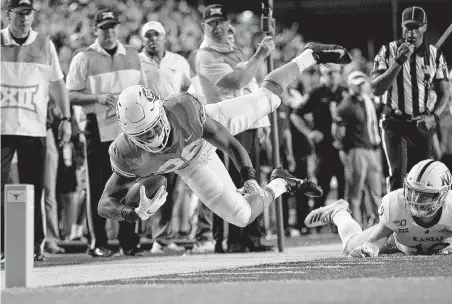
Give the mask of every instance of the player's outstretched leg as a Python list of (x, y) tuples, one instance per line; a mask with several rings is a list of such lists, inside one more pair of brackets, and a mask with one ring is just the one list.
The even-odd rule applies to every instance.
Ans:
[(269, 90), (275, 94), (280, 96), (285, 89), (298, 78), (301, 73), (308, 68), (318, 63), (325, 64), (331, 63), (342, 64), (346, 64), (351, 62), (351, 55), (341, 46), (329, 44), (323, 44), (311, 42), (306, 45), (302, 53), (289, 62), (269, 73), (262, 83), (261, 87)]
[(261, 196), (258, 194), (251, 194), (245, 195), (245, 199), (248, 201), (251, 211), (249, 222), (250, 223), (268, 207), (278, 197), (287, 192), (292, 193), (292, 194), (298, 191), (302, 191), (306, 196), (317, 197), (323, 195), (322, 189), (315, 183), (308, 179), (300, 179), (293, 176), (287, 171), (281, 168), (275, 168), (272, 173), (270, 183), (264, 188), (269, 195), (265, 196)]
[(353, 249), (366, 241), (370, 234), (371, 228), (368, 229), (364, 232), (359, 224), (354, 220), (349, 212), (349, 203), (342, 199), (328, 205), (314, 210), (308, 214), (305, 220), (305, 225), (309, 228), (317, 227), (329, 224), (334, 224), (338, 227), (338, 232), (342, 242), (345, 254), (348, 254)]
[(207, 115), (223, 124), (231, 134), (235, 135), (248, 129), (257, 121), (277, 109), (281, 103), (281, 95), (284, 90), (298, 78), (301, 72), (310, 67), (318, 63), (347, 63), (351, 61), (351, 58), (344, 48), (334, 45), (328, 45), (316, 43), (308, 43), (302, 53), (290, 62), (271, 72), (265, 79), (260, 89), (252, 93), (221, 101), (222, 102), (205, 105)]
[(324, 207), (319, 208), (314, 210), (308, 214), (305, 220), (305, 224), (308, 228), (312, 228), (334, 223), (335, 224), (333, 219), (336, 214), (341, 211), (345, 211), (349, 215), (349, 203), (342, 199), (339, 200)]

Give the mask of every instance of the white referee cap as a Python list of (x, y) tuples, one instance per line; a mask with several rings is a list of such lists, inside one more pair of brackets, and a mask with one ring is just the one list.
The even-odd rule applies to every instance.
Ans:
[(166, 33), (165, 29), (161, 23), (156, 21), (149, 21), (143, 25), (141, 32), (141, 36), (144, 37), (145, 35), (149, 30), (153, 30), (157, 32), (162, 35), (166, 35)]
[(366, 81), (368, 77), (367, 74), (361, 71), (354, 71), (350, 73), (347, 78), (347, 83), (349, 86), (352, 85), (356, 86), (360, 85)]

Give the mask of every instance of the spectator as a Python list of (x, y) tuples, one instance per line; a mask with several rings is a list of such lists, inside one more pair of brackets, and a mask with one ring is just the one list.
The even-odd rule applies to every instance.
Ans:
[[(141, 35), (144, 42), (144, 48), (139, 55), (147, 81), (149, 87), (153, 89), (162, 99), (176, 93), (180, 93), (191, 85), (190, 78), (190, 69), (188, 61), (182, 56), (169, 51), (165, 49), (166, 37), (166, 31), (162, 24), (156, 21), (150, 21), (143, 25), (141, 31)], [(177, 193), (175, 190), (178, 183), (182, 182), (173, 171), (164, 175), (167, 179), (167, 190), (168, 194), (167, 201), (149, 220), (152, 224), (152, 237), (154, 241), (153, 245), (151, 249), (151, 253), (163, 253), (165, 249), (172, 251), (182, 252), (186, 249), (177, 245), (173, 242), (168, 240), (171, 234), (171, 229), (172, 217)], [(183, 190), (180, 194), (185, 194)]]
[(159, 94), (162, 99), (172, 94), (186, 91), (191, 84), (190, 77), (190, 67), (188, 61), (182, 56), (174, 53), (166, 49), (166, 31), (161, 22), (151, 21), (143, 25), (141, 32), (142, 38), (144, 42), (144, 47), (141, 53), (139, 54), (147, 80), (148, 86)]
[[(218, 4), (208, 6), (204, 11), (202, 27), (204, 31), (204, 39), (196, 56), (195, 60), (196, 72), (199, 77), (200, 85), (208, 103), (215, 103), (230, 98), (244, 95), (254, 91), (258, 88), (255, 77), (264, 60), (274, 48), (273, 42), (267, 38), (263, 40), (260, 49), (246, 62), (242, 49), (236, 44), (227, 39), (230, 26), (224, 7)], [(259, 218), (243, 229), (229, 224), (228, 252), (262, 251), (273, 250), (274, 246), (266, 246), (261, 243), (262, 232), (259, 228)], [(252, 128), (235, 136), (249, 152), (255, 168), (259, 164), (258, 153), (259, 140), (257, 135), (256, 128), (269, 126), (269, 121), (267, 116)], [(234, 166), (229, 166), (231, 176), (237, 187), (241, 185), (241, 176)], [(198, 242), (193, 249), (194, 252), (205, 252), (203, 246), (208, 246), (210, 242)], [(222, 239), (217, 239), (217, 248), (220, 249)]]
[(341, 142), (345, 155), (343, 159), (345, 170), (346, 185), (345, 198), (351, 205), (353, 218), (363, 227), (365, 223), (362, 217), (361, 211), (362, 193), (366, 186), (369, 190), (370, 198), (373, 204), (372, 209), (366, 211), (372, 215), (380, 203), (382, 196), (382, 170), (381, 157), (379, 146), (381, 139), (379, 134), (377, 117), (374, 103), (370, 95), (371, 91), (370, 84), (368, 77), (365, 73), (359, 71), (355, 71), (350, 73), (347, 79), (350, 94), (343, 100), (337, 108), (334, 116), (335, 122), (333, 122), (333, 136)]
[[(295, 172), (296, 167), (296, 163), (292, 143), (292, 135), (290, 125), (290, 110), (289, 106), (290, 102), (288, 94), (290, 93), (286, 90), (282, 97), (282, 102), (280, 106), (277, 110), (278, 132), (279, 145), (281, 163), (283, 168), (287, 168), (290, 172)], [(283, 217), (283, 225), (285, 232), (286, 237), (291, 235), (291, 227), (289, 227), (289, 202), (290, 194), (287, 193), (281, 196), (282, 201)], [(268, 138), (269, 145), (267, 146), (271, 147), (270, 138)]]
[[(447, 106), (448, 97), (447, 84), (447, 65), (444, 57), (438, 49), (432, 45), (428, 45), (424, 40), (424, 35), (427, 29), (427, 17), (425, 11), (419, 7), (409, 7), (402, 12), (402, 25), (403, 39), (382, 46), (375, 59), (372, 74), (372, 86), (375, 96), (383, 95), (383, 101), (386, 105), (382, 122), (384, 147), (389, 166), (390, 191), (402, 188), (404, 178), (413, 165), (421, 161), (432, 157), (432, 136), (441, 115)], [(437, 101), (431, 113), (427, 107), (431, 84), (433, 84), (437, 95)]]
[[(335, 176), (338, 183), (338, 198), (343, 198), (345, 186), (344, 168), (339, 156), (339, 150), (333, 146), (333, 137), (331, 131), (333, 121), (331, 109), (342, 100), (346, 89), (338, 85), (342, 82), (341, 73), (341, 66), (331, 64), (329, 67), (321, 66), (321, 76), (323, 80), (323, 84), (311, 91), (307, 99), (306, 103), (299, 107), (293, 114), (292, 121), (300, 132), (307, 135), (310, 142), (314, 145), (317, 161), (316, 176), (318, 183), (324, 191), (324, 196), (314, 199), (314, 209), (324, 206), (330, 190), (331, 177)], [(313, 126), (313, 131), (302, 118), (307, 114), (312, 114)]]
[(441, 149), (441, 160), (451, 171), (452, 167), (452, 84), (452, 69), (449, 73), (449, 83), (450, 81), (449, 88), (450, 96), (448, 104), (448, 107), (440, 121), (439, 127), (439, 131), (441, 139), (440, 141)]
[(46, 221), (46, 238), (44, 246), (44, 250), (47, 252), (56, 254), (65, 252), (64, 248), (60, 247), (57, 243), (60, 239), (58, 224), (58, 208), (56, 190), (59, 155), (57, 145), (52, 127), (55, 123), (57, 129), (60, 121), (57, 117), (60, 113), (55, 107), (55, 102), (51, 99), (48, 106), (47, 122), (46, 151), (46, 157), (44, 177), (44, 201)]
[[(105, 228), (106, 219), (98, 215), (97, 206), (106, 183), (112, 172), (109, 160), (108, 150), (111, 143), (121, 131), (116, 120), (115, 110), (118, 94), (124, 89), (133, 84), (146, 84), (142, 71), (140, 59), (136, 50), (119, 42), (117, 38), (119, 21), (117, 12), (107, 9), (103, 9), (96, 12), (94, 19), (94, 31), (97, 38), (94, 43), (74, 56), (70, 65), (67, 81), (67, 87), (70, 91), (69, 96), (72, 104), (82, 106), (87, 118), (87, 123), (85, 129), (90, 197), (89, 196), (87, 210), (90, 233), (90, 242), (88, 254), (94, 257), (107, 257), (114, 253), (107, 247), (107, 236)], [(134, 255), (138, 252), (139, 238), (135, 231), (135, 223), (121, 221), (118, 238), (122, 252), (126, 255)]]
[[(305, 119), (293, 113), (299, 108), (303, 106), (304, 103), (309, 95), (309, 85), (304, 84), (298, 86), (299, 90), (293, 88), (289, 88), (285, 97), (286, 101), (290, 108), (290, 127), (293, 145), (293, 152), (296, 165), (294, 173), (295, 176), (309, 176), (308, 167), (308, 161), (311, 156), (312, 159), (313, 151), (313, 146), (308, 139), (308, 133), (302, 133), (304, 129), (298, 130), (299, 123), (297, 120)], [(304, 219), (310, 211), (309, 206), (309, 197), (297, 192), (294, 196), (296, 201), (296, 212), (297, 224), (296, 228), (299, 230), (301, 234), (307, 234), (309, 232), (304, 223)], [(315, 70), (311, 70), (306, 73), (311, 73)], [(300, 91), (305, 93), (301, 95)]]
[[(16, 150), (18, 155), (18, 167), (20, 183), (34, 185), (35, 202), (34, 231), (34, 260), (44, 260), (43, 245), (45, 234), (43, 227), (43, 215), (41, 211), (41, 198), (43, 187), (44, 170), (46, 155), (46, 121), (49, 92), (58, 104), (64, 116), (59, 128), (58, 137), (60, 146), (68, 141), (71, 133), (69, 106), (68, 98), (63, 76), (54, 45), (45, 35), (32, 30), (31, 25), (34, 19), (35, 13), (33, 6), (33, 0), (27, 1), (9, 0), (7, 4), (7, 17), (9, 26), (1, 31), (1, 50), (2, 54), (1, 69), (2, 73), (1, 92), (7, 101), (2, 102), (1, 118), (2, 188), (1, 200), (3, 208), (3, 187), (8, 181), (12, 159)], [(1, 251), (3, 252), (4, 238), (1, 237)], [(0, 223), (4, 223), (3, 217), (4, 211)], [(27, 98), (27, 103), (22, 99)]]

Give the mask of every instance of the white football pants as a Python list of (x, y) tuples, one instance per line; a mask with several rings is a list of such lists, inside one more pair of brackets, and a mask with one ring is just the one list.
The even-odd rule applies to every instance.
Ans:
[[(240, 227), (246, 226), (249, 222), (251, 211), (248, 201), (241, 194), (237, 193), (236, 188), (227, 170), (215, 152), (215, 147), (205, 142), (203, 150), (200, 156), (190, 161), (189, 165), (181, 169), (176, 170), (176, 172), (192, 190), (203, 203), (219, 216), (228, 222)], [(278, 108), (281, 102), (280, 97), (266, 89), (261, 88), (255, 92), (245, 95), (213, 104), (209, 104), (205, 106), (207, 115), (219, 122), (229, 130), (229, 132), (235, 135), (248, 129), (257, 121)]]

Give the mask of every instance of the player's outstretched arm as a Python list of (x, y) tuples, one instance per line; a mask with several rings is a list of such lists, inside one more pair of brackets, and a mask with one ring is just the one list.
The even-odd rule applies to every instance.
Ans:
[[(138, 219), (137, 213), (133, 214), (126, 215), (127, 212), (131, 213), (133, 209), (120, 202), (126, 195), (129, 188), (131, 184), (135, 182), (135, 178), (129, 178), (122, 176), (115, 172), (113, 173), (107, 182), (100, 200), (98, 206), (98, 211), (99, 215), (103, 217), (121, 221), (126, 220), (133, 221)], [(130, 218), (131, 219), (126, 219), (125, 216), (136, 217), (136, 219)]]
[(244, 167), (252, 167), (252, 163), (247, 151), (233, 135), (222, 125), (208, 116), (206, 116), (206, 120), (204, 124), (203, 138), (217, 148), (223, 151), (229, 155), (233, 161), (239, 171)]
[(385, 246), (387, 239), (393, 232), (390, 228), (388, 228), (385, 224), (381, 222), (374, 226), (371, 234), (367, 240), (367, 241), (362, 244), (351, 251), (349, 255), (351, 257), (377, 257), (381, 251)]
[(384, 247), (388, 237), (393, 233), (393, 230), (387, 227), (384, 223), (380, 222), (381, 223), (376, 224), (374, 229), (369, 237), (368, 242), (369, 242), (377, 246), (380, 250)]
[(263, 195), (264, 191), (259, 185), (256, 180), (256, 172), (252, 166), (252, 162), (247, 151), (237, 139), (221, 124), (208, 116), (206, 116), (206, 120), (204, 124), (203, 138), (214, 146), (228, 154), (241, 174), (242, 177), (245, 182), (244, 186), (245, 192), (250, 193), (258, 192)]

